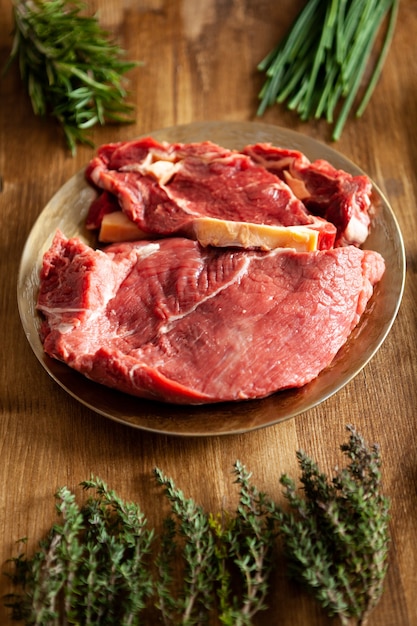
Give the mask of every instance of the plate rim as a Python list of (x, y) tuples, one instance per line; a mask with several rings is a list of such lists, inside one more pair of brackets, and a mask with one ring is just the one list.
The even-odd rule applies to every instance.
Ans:
[[(274, 135), (283, 135), (287, 143), (286, 147), (306, 143), (310, 149), (303, 148), (303, 152), (312, 160), (311, 154), (317, 153), (324, 155), (313, 157), (327, 159), (333, 166), (337, 162), (343, 163), (343, 169), (355, 175), (366, 175), (371, 180), (374, 191), (391, 220), (396, 235), (397, 255), (400, 265), (399, 279), (400, 283), (397, 289), (397, 298), (388, 320), (373, 347), (360, 366), (343, 379), (341, 384), (329, 389), (316, 399), (279, 417), (268, 419), (265, 423), (245, 424), (245, 416), (242, 417), (242, 425), (215, 431), (200, 429), (177, 429), (142, 423), (134, 423), (127, 418), (109, 413), (75, 392), (65, 380), (70, 375), (83, 384), (87, 383), (103, 392), (102, 386), (87, 379), (64, 364), (49, 357), (43, 352), (39, 353), (40, 337), (36, 346), (33, 337), (33, 328), (28, 328), (27, 313), (23, 308), (22, 292), (28, 289), (27, 260), (35, 233), (50, 208), (56, 203), (59, 196), (81, 179), (85, 181), (86, 195), (93, 197), (94, 191), (85, 180), (84, 174), (87, 163), (58, 189), (43, 208), (35, 220), (26, 239), (20, 259), (17, 284), (17, 295), (19, 315), (26, 337), (33, 352), (50, 377), (68, 394), (93, 412), (116, 422), (144, 431), (172, 436), (200, 437), (219, 436), (240, 434), (275, 425), (304, 413), (321, 404), (337, 393), (359, 374), (379, 350), (390, 332), (397, 316), (404, 292), (406, 273), (406, 260), (403, 236), (396, 216), (387, 198), (375, 181), (361, 168), (348, 158), (325, 143), (294, 130), (259, 122), (206, 121), (169, 126), (144, 133), (132, 139), (150, 136), (160, 139), (164, 135), (169, 136), (182, 133), (194, 135), (223, 127), (227, 127), (241, 133), (243, 129), (250, 134), (258, 134), (262, 131)], [(231, 407), (233, 412), (239, 412), (240, 407), (244, 408), (251, 404), (269, 403), (286, 393), (291, 395), (292, 389), (287, 392), (277, 392), (266, 398), (232, 403), (224, 403), (204, 405), (193, 405), (193, 410), (200, 410), (200, 415), (215, 410), (228, 414)], [(129, 396), (129, 402), (156, 405), (165, 414), (168, 407), (180, 408), (187, 414), (188, 405), (170, 405)], [(117, 396), (121, 393), (106, 387), (105, 391)], [(315, 381), (301, 388), (303, 394)], [(43, 252), (39, 251), (36, 257), (42, 259)], [(33, 307), (34, 317), (40, 317)], [(210, 417), (204, 416), (202, 420), (207, 421)], [(54, 233), (48, 233), (51, 241)], [(296, 395), (301, 390), (293, 390)], [(121, 394), (125, 400), (127, 394)], [(275, 139), (272, 144), (278, 145)], [(321, 372), (316, 380), (322, 376)]]

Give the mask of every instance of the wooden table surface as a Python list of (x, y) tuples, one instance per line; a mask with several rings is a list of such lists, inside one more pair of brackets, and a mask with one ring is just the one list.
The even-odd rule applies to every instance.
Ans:
[[(36, 219), (52, 195), (93, 156), (93, 149), (81, 146), (74, 158), (68, 153), (53, 120), (34, 118), (15, 65), (0, 82), (0, 270), (1, 274), (0, 447), (0, 564), (15, 554), (14, 542), (24, 535), (36, 543), (55, 519), (53, 493), (62, 484), (73, 489), (92, 474), (98, 475), (122, 496), (139, 502), (153, 524), (160, 523), (160, 509), (151, 475), (154, 466), (162, 468), (188, 495), (213, 512), (233, 505), (235, 492), (230, 469), (237, 458), (251, 470), (257, 486), (279, 499), (278, 477), (284, 472), (298, 477), (295, 451), (301, 447), (313, 456), (327, 473), (340, 461), (339, 445), (347, 439), (345, 424), (352, 423), (369, 442), (381, 444), (385, 491), (392, 501), (390, 564), (384, 594), (370, 619), (370, 626), (417, 626), (417, 538), (416, 442), (417, 362), (413, 355), (417, 344), (416, 308), (417, 294), (417, 147), (417, 1), (402, 0), (394, 39), (380, 83), (363, 118), (348, 123), (340, 141), (332, 146), (366, 171), (387, 196), (399, 222), (404, 238), (407, 260), (407, 277), (403, 300), (393, 328), (375, 357), (351, 382), (324, 403), (286, 422), (244, 434), (204, 438), (183, 438), (144, 432), (106, 419), (84, 407), (58, 386), (38, 363), (23, 333), (17, 307), (16, 288), (21, 251)], [(137, 107), (134, 125), (99, 128), (92, 133), (96, 144), (127, 139), (165, 127), (199, 121), (259, 121), (289, 128), (331, 145), (330, 130), (325, 122), (302, 123), (293, 114), (278, 106), (268, 110), (261, 120), (256, 118), (257, 96), (262, 80), (255, 66), (284, 33), (303, 2), (254, 0), (90, 0), (87, 5), (98, 10), (101, 24), (115, 34), (131, 58), (145, 62), (130, 74), (131, 99)], [(334, 624), (311, 599), (279, 574), (267, 611), (256, 618), (256, 624), (290, 626)], [(5, 62), (11, 46), (11, 1), (0, 0), (0, 66)], [(0, 624), (10, 624), (8, 613), (0, 605)], [(6, 578), (0, 577), (0, 596), (8, 590)]]

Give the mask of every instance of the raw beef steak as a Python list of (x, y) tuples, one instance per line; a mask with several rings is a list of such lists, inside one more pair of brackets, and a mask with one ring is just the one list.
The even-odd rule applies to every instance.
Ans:
[(372, 183), (366, 175), (353, 176), (342, 170), (338, 170), (325, 160), (317, 160), (311, 163), (307, 157), (299, 151), (282, 149), (275, 147), (270, 144), (255, 144), (244, 149), (243, 153), (250, 156), (252, 160), (280, 178), (290, 186), (294, 193), (304, 204), (309, 212), (322, 217), (337, 226), (337, 233), (335, 245), (360, 245), (365, 241), (369, 233), (370, 218), (369, 213), (371, 202)]
[(373, 291), (384, 271), (384, 261), (378, 253), (351, 246), (309, 253), (280, 249), (270, 252), (241, 251), (230, 249), (203, 248), (195, 241), (178, 237), (111, 245), (104, 251), (92, 249), (77, 239), (68, 240), (58, 232), (52, 245), (44, 256), (38, 306), (44, 317), (42, 336), (45, 351), (95, 381), (134, 395), (175, 403), (192, 404), (260, 398), (282, 389), (305, 385), (328, 366), (359, 320)]
[(296, 196), (286, 182), (253, 161), (249, 156), (223, 148), (211, 142), (180, 144), (160, 143), (149, 137), (144, 139), (102, 146), (86, 170), (86, 178), (103, 193), (93, 202), (86, 223), (89, 228), (99, 228), (103, 215), (119, 207), (141, 230), (153, 235), (165, 236), (174, 234), (192, 237), (194, 221), (201, 217), (207, 217), (259, 224), (286, 226), (305, 225), (319, 231), (318, 247), (323, 250), (334, 246), (336, 227), (320, 216), (314, 216)]

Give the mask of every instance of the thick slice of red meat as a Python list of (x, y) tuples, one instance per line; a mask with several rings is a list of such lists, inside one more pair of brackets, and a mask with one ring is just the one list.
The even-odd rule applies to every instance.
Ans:
[(350, 246), (310, 253), (299, 253), (282, 249), (264, 253), (200, 247), (195, 241), (184, 238), (167, 238), (152, 242), (113, 244), (104, 251), (92, 249), (77, 239), (68, 240), (58, 232), (52, 245), (45, 255), (42, 269), (38, 308), (45, 317), (42, 336), (45, 351), (95, 381), (134, 395), (175, 403), (195, 404), (263, 397), (281, 389), (305, 385), (329, 365), (359, 320), (373, 291), (373, 286), (384, 273), (384, 261), (378, 253)]
[(104, 216), (112, 212), (120, 211), (120, 207), (116, 196), (108, 192), (104, 191), (94, 199), (90, 205), (85, 224), (86, 228), (90, 230), (94, 230), (100, 228)]
[(106, 194), (92, 205), (87, 221), (90, 228), (98, 228), (104, 211), (97, 210), (98, 206), (108, 211), (110, 193), (116, 200), (121, 209), (142, 231), (163, 236), (177, 234), (190, 235), (194, 219), (205, 216), (226, 220), (284, 226), (306, 225), (319, 231), (319, 249), (332, 248), (337, 230), (334, 225), (323, 219), (309, 213), (287, 184), (245, 155), (235, 151), (228, 150), (211, 142), (180, 144), (158, 143), (152, 137), (138, 140), (102, 146), (86, 170), (86, 179)]
[(368, 177), (364, 175), (353, 176), (342, 170), (338, 170), (325, 160), (318, 160), (311, 162), (305, 155), (298, 151), (284, 149), (260, 142), (246, 147), (242, 152), (250, 157), (255, 162), (287, 183), (298, 197), (312, 214), (320, 216), (338, 227), (335, 245), (360, 245), (365, 241), (369, 233), (372, 184)]

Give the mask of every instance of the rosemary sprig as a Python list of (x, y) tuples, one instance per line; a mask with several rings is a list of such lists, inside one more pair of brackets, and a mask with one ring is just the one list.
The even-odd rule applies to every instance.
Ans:
[(388, 23), (380, 50), (365, 92), (356, 112), (357, 117), (361, 116), (370, 100), (379, 78), (394, 34), (400, 0), (309, 0), (285, 37), (258, 65), (258, 70), (265, 73), (265, 81), (259, 95), (258, 115), (262, 115), (268, 106), (286, 102), (288, 108), (297, 112), (302, 120), (324, 117), (331, 124), (335, 121), (332, 138), (337, 141), (340, 137), (372, 59), (377, 37), (386, 18)]
[(62, 128), (69, 148), (75, 155), (77, 142), (93, 145), (86, 132), (97, 124), (103, 125), (108, 122), (129, 122), (133, 120), (129, 116), (133, 107), (125, 103), (126, 93), (123, 75), (138, 64), (123, 59), (124, 52), (100, 26), (96, 16), (83, 15), (84, 3), (80, 0), (12, 0), (15, 26), (13, 43), (6, 69), (17, 58), (21, 76), (29, 95), (34, 113), (41, 116), (49, 114), (54, 117)]
[(380, 452), (377, 446), (369, 448), (359, 434), (349, 425), (350, 437), (348, 443), (342, 445), (341, 449), (350, 461), (346, 467), (337, 471), (331, 481), (320, 471), (316, 463), (302, 451), (296, 452), (301, 470), (301, 480), (305, 497), (300, 496), (293, 480), (284, 474), (281, 479), (290, 508), (289, 512), (276, 507), (275, 516), (283, 537), (292, 575), (310, 590), (329, 615), (337, 616), (344, 626), (351, 623), (351, 618), (356, 619), (358, 624), (365, 625), (369, 614), (381, 597), (386, 572), (389, 541), (389, 500), (381, 492)]

